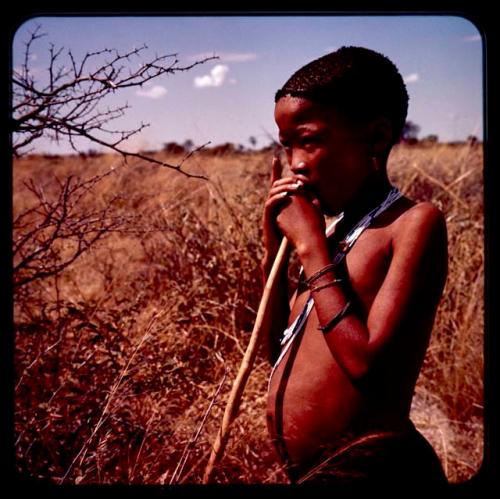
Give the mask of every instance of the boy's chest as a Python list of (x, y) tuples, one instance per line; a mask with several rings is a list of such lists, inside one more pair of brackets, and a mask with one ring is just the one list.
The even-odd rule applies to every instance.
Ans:
[(391, 240), (387, 230), (381, 229), (368, 229), (363, 233), (347, 255), (345, 259), (349, 281), (354, 291), (368, 311), (385, 278), (389, 269), (392, 255), (391, 246)]

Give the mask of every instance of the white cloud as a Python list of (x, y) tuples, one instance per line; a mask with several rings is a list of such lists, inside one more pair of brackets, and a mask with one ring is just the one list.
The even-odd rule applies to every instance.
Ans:
[(462, 39), (466, 42), (474, 42), (481, 41), (481, 37), (479, 34), (475, 34), (477, 35), (466, 36)]
[(211, 69), (210, 74), (205, 75), (201, 76), (195, 77), (194, 82), (195, 87), (201, 88), (210, 87), (218, 87), (223, 85), (227, 77), (229, 71), (229, 67), (225, 65), (218, 64)]
[(156, 85), (150, 88), (151, 89), (145, 90), (140, 89), (135, 93), (139, 96), (153, 99), (157, 99), (162, 97), (167, 94), (167, 90), (164, 86)]
[(258, 59), (257, 58), (257, 54), (253, 53), (221, 53), (220, 56), (221, 60), (228, 62), (246, 62), (250, 61)]
[(405, 84), (414, 83), (418, 81), (419, 81), (420, 77), (418, 73), (413, 73), (406, 75), (403, 79)]
[(252, 52), (214, 52), (210, 53), (207, 52), (195, 54), (189, 57), (189, 60), (194, 61), (200, 60), (208, 57), (217, 56), (221, 62), (247, 62), (255, 60), (258, 58), (257, 54)]

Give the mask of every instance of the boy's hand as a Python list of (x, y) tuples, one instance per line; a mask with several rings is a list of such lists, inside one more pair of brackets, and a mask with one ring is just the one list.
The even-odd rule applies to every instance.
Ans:
[(275, 157), (272, 164), (272, 185), (265, 205), (263, 226), (264, 232), (264, 242), (266, 254), (265, 260), (273, 260), (277, 252), (282, 237), (286, 236), (289, 241), (299, 252), (327, 240), (324, 235), (325, 227), (325, 222), (319, 206), (319, 202), (312, 193), (307, 191), (307, 178), (301, 179), (300, 176), (281, 178), (282, 166), (279, 158)]
[[(276, 222), (276, 218), (279, 207), (284, 203), (284, 196), (287, 192), (284, 185), (281, 189), (275, 183), (291, 179), (282, 179), (281, 177), (283, 168), (279, 157), (275, 156), (272, 161), (271, 188), (266, 202), (264, 207), (263, 222), (263, 233), (265, 253), (264, 260), (268, 262), (272, 263), (278, 251), (283, 236)], [(291, 182), (285, 182), (286, 186)]]
[(296, 249), (300, 257), (302, 253), (306, 253), (312, 249), (317, 248), (322, 244), (326, 245), (325, 227), (325, 220), (319, 206), (319, 202), (313, 194), (307, 191), (307, 187), (300, 186), (297, 190), (285, 196), (285, 202), (276, 218), (278, 227), (288, 240)]

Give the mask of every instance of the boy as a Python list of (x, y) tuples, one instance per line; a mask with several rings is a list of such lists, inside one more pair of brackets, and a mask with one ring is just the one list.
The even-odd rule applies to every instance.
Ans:
[[(273, 323), (267, 342), (269, 357), (274, 366), (269, 383), (268, 402), (268, 428), (292, 483), (315, 482), (343, 485), (359, 484), (395, 488), (399, 486), (445, 486), (446, 479), (436, 453), (408, 419), (413, 392), (424, 357), (447, 272), (447, 249), (446, 228), (443, 214), (430, 203), (416, 203), (402, 196), (389, 182), (385, 168), (391, 148), (397, 142), (406, 119), (408, 96), (398, 69), (385, 56), (361, 47), (345, 47), (301, 67), (276, 94), (275, 118), (292, 176), (281, 178), (281, 160), (274, 158), (272, 168), (272, 186), (265, 205), (263, 221), (265, 254), (262, 265), (265, 280), (284, 235), (295, 250), (302, 266), (298, 287), (289, 305), (287, 271), (280, 276), (281, 288), (272, 299)], [(337, 217), (336, 225), (325, 232), (325, 215)]]

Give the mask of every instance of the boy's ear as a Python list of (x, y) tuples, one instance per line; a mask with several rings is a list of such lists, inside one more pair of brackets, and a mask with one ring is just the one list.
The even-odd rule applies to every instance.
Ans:
[(370, 141), (373, 155), (378, 156), (388, 150), (392, 144), (392, 124), (386, 117), (381, 117), (372, 121), (370, 125)]

